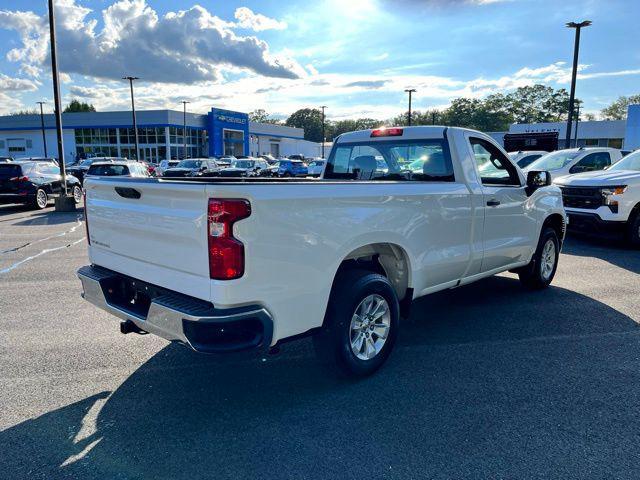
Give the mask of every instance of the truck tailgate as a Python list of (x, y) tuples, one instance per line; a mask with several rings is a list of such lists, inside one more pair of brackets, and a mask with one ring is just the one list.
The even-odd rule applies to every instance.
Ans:
[(103, 178), (85, 181), (88, 231), (90, 240), (90, 259), (92, 263), (157, 285), (206, 300), (210, 299), (210, 286), (207, 241), (207, 201), (204, 184), (162, 182), (155, 179)]

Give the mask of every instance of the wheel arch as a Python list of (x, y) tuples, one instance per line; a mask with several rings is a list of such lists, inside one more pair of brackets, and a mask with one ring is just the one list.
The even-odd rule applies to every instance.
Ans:
[(566, 225), (565, 218), (559, 213), (552, 213), (546, 217), (541, 227), (540, 236), (545, 227), (550, 227), (555, 230), (561, 246), (563, 244), (564, 238), (566, 231)]
[(336, 271), (333, 279), (332, 288), (340, 272), (346, 269), (355, 268), (367, 269), (384, 276), (389, 280), (393, 287), (399, 300), (402, 301), (411, 291), (411, 271), (409, 257), (405, 249), (396, 243), (390, 242), (377, 242), (364, 245), (354, 249), (345, 256), (340, 263)]

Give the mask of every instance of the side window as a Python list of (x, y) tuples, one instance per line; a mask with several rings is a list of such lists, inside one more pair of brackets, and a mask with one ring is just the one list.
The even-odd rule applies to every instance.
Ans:
[(520, 181), (516, 169), (506, 156), (496, 147), (488, 141), (478, 138), (471, 137), (470, 141), (480, 176), (483, 185), (507, 185), (520, 186)]
[(570, 173), (577, 173), (581, 172), (601, 170), (611, 164), (610, 154), (607, 152), (596, 152), (590, 154), (586, 156), (570, 169)]

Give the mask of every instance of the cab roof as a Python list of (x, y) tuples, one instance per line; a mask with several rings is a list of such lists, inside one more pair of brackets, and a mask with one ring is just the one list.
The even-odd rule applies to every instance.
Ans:
[(445, 129), (452, 127), (438, 126), (404, 126), (396, 127), (388, 126), (375, 129), (370, 129), (359, 131), (345, 133), (339, 136), (335, 143), (374, 141), (385, 141), (394, 139), (401, 140), (436, 139), (442, 139)]

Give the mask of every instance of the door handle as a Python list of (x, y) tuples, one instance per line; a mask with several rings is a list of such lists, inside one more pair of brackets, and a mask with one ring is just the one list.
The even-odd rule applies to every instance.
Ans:
[(487, 206), (495, 207), (496, 206), (500, 205), (500, 201), (496, 199), (492, 199), (488, 201), (487, 202)]

